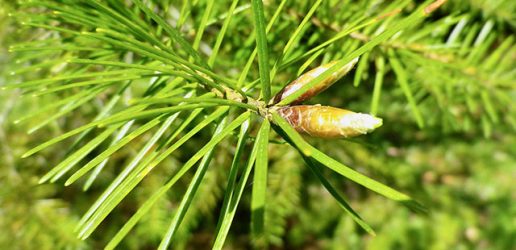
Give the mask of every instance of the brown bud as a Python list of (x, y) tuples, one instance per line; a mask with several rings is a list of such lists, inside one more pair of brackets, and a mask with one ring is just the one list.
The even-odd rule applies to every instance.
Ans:
[[(307, 72), (302, 75), (284, 87), (273, 99), (273, 105), (278, 103), (285, 98), (293, 93), (330, 68), (335, 65), (339, 61), (334, 61), (329, 63), (322, 65)], [(294, 101), (290, 104), (298, 104), (304, 101), (309, 99), (314, 96), (327, 89), (352, 69), (357, 62), (359, 57), (357, 57), (337, 71), (335, 72), (300, 96)]]
[(307, 134), (314, 137), (333, 138), (352, 137), (368, 133), (381, 126), (382, 124), (382, 119), (367, 114), (357, 113), (347, 110), (327, 106), (313, 105), (299, 105), (297, 106), (290, 106), (278, 108), (277, 110), (280, 115), (289, 122), (289, 124), (299, 132)]

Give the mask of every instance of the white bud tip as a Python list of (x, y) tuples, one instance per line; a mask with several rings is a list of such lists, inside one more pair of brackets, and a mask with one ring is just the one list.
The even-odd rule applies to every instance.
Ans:
[(356, 131), (361, 133), (364, 134), (372, 131), (379, 127), (383, 125), (383, 120), (380, 118), (376, 117), (372, 115), (360, 113), (355, 113), (351, 114), (347, 117), (352, 124), (351, 125)]

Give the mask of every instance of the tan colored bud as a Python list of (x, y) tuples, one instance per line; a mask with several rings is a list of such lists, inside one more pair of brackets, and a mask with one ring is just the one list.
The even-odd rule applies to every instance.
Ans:
[[(334, 61), (315, 68), (305, 73), (284, 87), (273, 99), (272, 104), (276, 104), (299, 89), (304, 86), (308, 83), (313, 79), (320, 75), (336, 64), (339, 61)], [(328, 88), (350, 71), (358, 61), (358, 57), (357, 57), (337, 71), (335, 72), (300, 96), (294, 101), (290, 104), (298, 104), (306, 100), (307, 100), (325, 90)]]
[(329, 138), (343, 138), (352, 137), (368, 133), (381, 126), (382, 124), (382, 119), (376, 117), (368, 114), (356, 113), (352, 111), (327, 106), (313, 105), (299, 105), (297, 106), (290, 106), (278, 108), (277, 110), (280, 115), (289, 122), (289, 124), (299, 132), (307, 134), (314, 137)]

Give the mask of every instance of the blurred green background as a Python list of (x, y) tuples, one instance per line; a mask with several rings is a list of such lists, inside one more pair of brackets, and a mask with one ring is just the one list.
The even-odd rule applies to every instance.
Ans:
[[(329, 172), (327, 176), (345, 192), (351, 204), (376, 231), (377, 237), (367, 235), (342, 211), (334, 200), (309, 173), (296, 153), (281, 145), (272, 145), (269, 201), (271, 205), (270, 219), (276, 221), (270, 231), (273, 248), (288, 249), (516, 249), (516, 134), (510, 125), (502, 123), (494, 126), (488, 137), (480, 130), (465, 132), (447, 132), (437, 125), (420, 129), (407, 119), (401, 105), (387, 105), (381, 115), (384, 119), (384, 126), (368, 138), (357, 142), (310, 139), (318, 148), (364, 173), (411, 195), (429, 208), (429, 214), (416, 214), (401, 205), (372, 193)], [(54, 101), (56, 97), (34, 98), (22, 98), (20, 90), (10, 91), (0, 91), (0, 249), (101, 249), (145, 199), (161, 184), (165, 177), (158, 174), (145, 180), (138, 191), (130, 195), (91, 238), (81, 241), (77, 239), (73, 230), (79, 218), (115, 175), (116, 171), (104, 173), (90, 191), (84, 192), (76, 185), (64, 188), (62, 183), (37, 185), (38, 179), (62, 159), (65, 150), (59, 145), (27, 159), (19, 158), (23, 153), (32, 147), (83, 123), (94, 114), (96, 107), (83, 107), (62, 123), (54, 123), (33, 134), (26, 134), (32, 123), (14, 124), (14, 120), (21, 115), (38, 109), (41, 105)], [(197, 211), (189, 214), (176, 248), (201, 249), (209, 246), (216, 220), (216, 208), (223, 191), (224, 169), (211, 171), (196, 202)], [(0, 0), (0, 86), (19, 79), (10, 72), (31, 65), (17, 65), (7, 47), (29, 37), (7, 14), (15, 7), (11, 1)], [(123, 248), (140, 249), (152, 248), (159, 241), (171, 215), (171, 200), (159, 205), (124, 243)], [(372, 89), (354, 89), (334, 87), (312, 102), (329, 102), (336, 106), (349, 106), (359, 110), (369, 104), (360, 97), (369, 96)], [(241, 249), (246, 247), (249, 218), (248, 206), (242, 205), (227, 245), (228, 249)], [(453, 1), (447, 7), (482, 13), (489, 14), (490, 1)], [(514, 13), (496, 13), (506, 24), (506, 35), (514, 31)], [(400, 96), (395, 88), (384, 90), (383, 103)], [(116, 164), (135, 152), (128, 149), (118, 154), (112, 165)], [(215, 164), (228, 165), (231, 155), (219, 154)], [(176, 156), (164, 164), (175, 165), (181, 156)], [(192, 151), (202, 144), (200, 140), (189, 146)], [(30, 78), (38, 78), (40, 73), (30, 72)], [(511, 95), (514, 102), (516, 94), (513, 86)], [(345, 96), (341, 99), (331, 99), (336, 96)], [(349, 81), (338, 85), (352, 85)], [(170, 170), (162, 169), (164, 176)]]

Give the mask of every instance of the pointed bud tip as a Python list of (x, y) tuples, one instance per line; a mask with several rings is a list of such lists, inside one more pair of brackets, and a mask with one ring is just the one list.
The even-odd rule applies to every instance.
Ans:
[(355, 57), (355, 58), (351, 60), (350, 64), (354, 65), (358, 62), (359, 58), (360, 57)]
[(383, 120), (380, 118), (376, 117), (372, 115), (360, 113), (353, 113), (348, 119), (352, 121), (353, 126), (355, 130), (359, 131), (363, 134), (368, 133), (373, 131), (377, 128), (383, 125)]
[(348, 63), (342, 67), (342, 70), (346, 73), (347, 73), (352, 70), (357, 63), (359, 59), (359, 57), (356, 57), (353, 59)]
[(382, 119), (371, 115), (367, 115), (367, 116), (364, 120), (364, 127), (368, 130), (366, 131), (370, 132), (383, 125), (383, 121)]
[(374, 127), (373, 125), (373, 129), (375, 129), (382, 126), (383, 124), (383, 120), (380, 118), (373, 116), (372, 115), (374, 122), (373, 120)]

